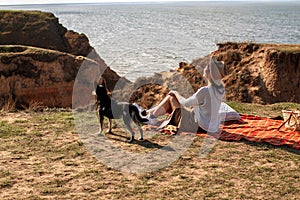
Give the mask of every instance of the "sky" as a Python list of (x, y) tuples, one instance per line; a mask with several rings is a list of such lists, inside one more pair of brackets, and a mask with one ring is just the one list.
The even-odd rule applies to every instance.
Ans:
[[(177, 1), (181, 1), (179, 0), (0, 0), (0, 5), (6, 5), (25, 4), (39, 4), (66, 3), (86, 3), (90, 2), (91, 3), (118, 2), (164, 2)], [(221, 1), (219, 0), (187, 0), (190, 1)], [(244, 0), (222, 0), (225, 1), (246, 1)], [(254, 1), (273, 1), (271, 0), (251, 0)]]

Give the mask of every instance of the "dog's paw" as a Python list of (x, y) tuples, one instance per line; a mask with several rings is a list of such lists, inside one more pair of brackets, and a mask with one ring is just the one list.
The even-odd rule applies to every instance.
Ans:
[(107, 134), (112, 134), (112, 131), (110, 130), (108, 130), (104, 133)]
[(102, 135), (102, 131), (100, 131), (98, 132), (97, 133), (98, 136)]
[(143, 141), (144, 140), (143, 137), (141, 137), (137, 140)]
[(131, 136), (129, 140), (126, 141), (129, 143), (131, 143), (134, 139), (133, 135), (132, 138)]

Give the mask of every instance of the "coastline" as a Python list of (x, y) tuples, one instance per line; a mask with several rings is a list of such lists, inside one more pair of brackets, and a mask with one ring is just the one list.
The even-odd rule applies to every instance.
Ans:
[[(133, 6), (106, 6), (92, 5), (94, 6), (82, 5), (46, 6), (38, 5), (34, 7), (27, 6), (26, 9), (41, 10), (53, 13), (64, 26), (79, 33), (84, 33), (89, 39), (91, 44), (106, 63), (108, 65), (121, 76), (129, 76), (132, 81), (141, 76), (150, 76), (155, 72), (166, 71), (174, 68), (180, 62), (190, 62), (194, 59), (203, 57), (216, 50), (216, 43), (231, 41), (240, 42), (271, 43), (291, 44), (296, 43), (300, 43), (298, 33), (299, 22), (293, 19), (299, 18), (298, 6), (289, 2), (285, 2), (280, 6), (273, 2), (253, 3), (249, 4), (245, 2), (235, 2), (233, 8), (229, 7), (227, 2), (218, 2), (218, 4), (209, 2), (199, 2), (200, 6), (179, 6), (175, 4), (171, 7), (169, 4), (157, 6), (151, 4), (137, 7)], [(150, 67), (146, 72), (140, 73), (139, 69), (145, 66)], [(13, 8), (16, 9), (25, 9), (24, 7)], [(168, 54), (168, 58), (164, 57)]]
[[(37, 23), (36, 14), (28, 16), (33, 21), (17, 19), (15, 12), (2, 18), (0, 13), (0, 26), (4, 24), (7, 29), (0, 29), (0, 42), (8, 41), (0, 47), (0, 199), (144, 199), (298, 199), (300, 191), (300, 151), (289, 146), (277, 146), (266, 143), (242, 140), (238, 141), (230, 141), (216, 140), (208, 135), (168, 135), (146, 126), (144, 136), (145, 140), (126, 143), (128, 135), (120, 121), (116, 120), (113, 125), (114, 133), (98, 136), (96, 132), (99, 123), (95, 114), (94, 101), (91, 92), (94, 88), (94, 82), (101, 73), (108, 81), (108, 86), (115, 96), (138, 103), (146, 108), (156, 103), (171, 89), (179, 89), (185, 96), (205, 83), (201, 75), (203, 66), (207, 64), (209, 56), (214, 55), (226, 63), (228, 76), (223, 79), (227, 86), (228, 100), (235, 100), (230, 105), (240, 113), (270, 117), (274, 117), (280, 114), (282, 109), (300, 108), (300, 104), (290, 103), (270, 103), (285, 101), (298, 102), (300, 91), (300, 45), (266, 44), (247, 42), (233, 42), (219, 43), (217, 50), (203, 57), (190, 62), (181, 62), (175, 65), (173, 69), (131, 82), (122, 77), (109, 67), (89, 43), (86, 36), (67, 29), (58, 23), (58, 19), (54, 15), (48, 14)], [(173, 162), (162, 168), (154, 171), (141, 173), (129, 173), (131, 169), (125, 153), (130, 154), (137, 163), (146, 155), (157, 152), (161, 160), (151, 159), (154, 163), (165, 163), (166, 157), (161, 156), (161, 152), (178, 153), (173, 149), (179, 138), (192, 141), (189, 147)], [(119, 170), (115, 165), (109, 165), (95, 155), (108, 150), (109, 146), (99, 144), (103, 140), (108, 140), (112, 147), (112, 152), (105, 155), (126, 171)], [(78, 95), (76, 104), (85, 112), (71, 109), (74, 90)], [(281, 134), (289, 135), (293, 132), (283, 132), (269, 136), (274, 143), (276, 138), (282, 140)], [(74, 111), (84, 123), (88, 126), (78, 126), (74, 117)], [(263, 124), (252, 129), (260, 130), (271, 129)], [(242, 127), (251, 127), (250, 123), (233, 124)], [(21, 45), (10, 42), (22, 38)], [(296, 140), (299, 136), (299, 132), (291, 136)], [(83, 130), (87, 130), (88, 134), (78, 134)], [(55, 37), (50, 40), (43, 36)], [(146, 166), (138, 166), (143, 171)], [(13, 30), (18, 25), (18, 31)]]
[[(201, 76), (201, 69), (210, 55), (214, 55), (220, 60), (224, 61), (227, 67), (228, 74), (224, 79), (226, 86), (226, 100), (251, 103), (268, 104), (279, 102), (291, 102), (300, 103), (299, 81), (300, 77), (300, 57), (299, 44), (263, 44), (248, 42), (232, 42), (218, 43), (218, 49), (210, 54), (189, 63), (185, 62), (178, 63), (179, 66), (174, 65), (170, 71), (155, 74), (151, 77), (145, 78), (141, 77), (132, 83), (112, 70), (89, 43), (89, 39), (84, 35), (65, 28), (54, 14), (37, 11), (1, 11), (2, 24), (5, 28), (0, 36), (1, 51), (1, 91), (2, 107), (6, 104), (14, 104), (20, 108), (29, 106), (31, 102), (39, 102), (42, 106), (57, 107), (72, 107), (73, 84), (79, 76), (77, 72), (88, 63), (90, 59), (95, 61), (93, 70), (87, 69), (82, 75), (82, 85), (74, 90), (80, 94), (85, 93), (86, 100), (80, 100), (80, 106), (90, 107), (92, 100), (90, 96), (95, 81), (99, 75), (103, 74), (107, 80), (110, 91), (114, 93), (116, 98), (126, 101), (139, 103), (144, 107), (150, 107), (162, 99), (165, 94), (171, 89), (180, 90), (183, 95), (188, 95), (205, 83)], [(18, 26), (23, 30), (22, 34), (14, 30), (14, 26)], [(14, 23), (5, 26), (9, 17)], [(51, 95), (47, 97), (47, 91), (52, 91)], [(186, 84), (180, 83), (179, 78)], [(20, 43), (23, 47), (17, 47)], [(33, 95), (31, 91), (36, 91)], [(65, 84), (69, 85), (63, 88)]]

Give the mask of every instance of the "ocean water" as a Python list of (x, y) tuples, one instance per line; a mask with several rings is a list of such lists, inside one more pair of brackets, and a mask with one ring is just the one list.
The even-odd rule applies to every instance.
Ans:
[(82, 4), (7, 6), (0, 6), (0, 9), (33, 10), (39, 10), (53, 12), (59, 19), (60, 23), (69, 29), (87, 35), (91, 44), (110, 67), (119, 74), (133, 81), (137, 78), (143, 76), (150, 76), (154, 73), (174, 69), (182, 61), (190, 62), (195, 59), (206, 55), (217, 49), (217, 43), (229, 41), (239, 42), (250, 41), (260, 43), (273, 43), (300, 44), (300, 2), (192, 2), (133, 4)]

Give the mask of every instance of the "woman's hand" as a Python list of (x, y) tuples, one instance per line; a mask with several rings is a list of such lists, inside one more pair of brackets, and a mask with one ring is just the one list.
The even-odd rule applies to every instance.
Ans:
[(176, 96), (176, 91), (170, 90), (172, 91), (169, 91), (168, 95), (172, 96)]

